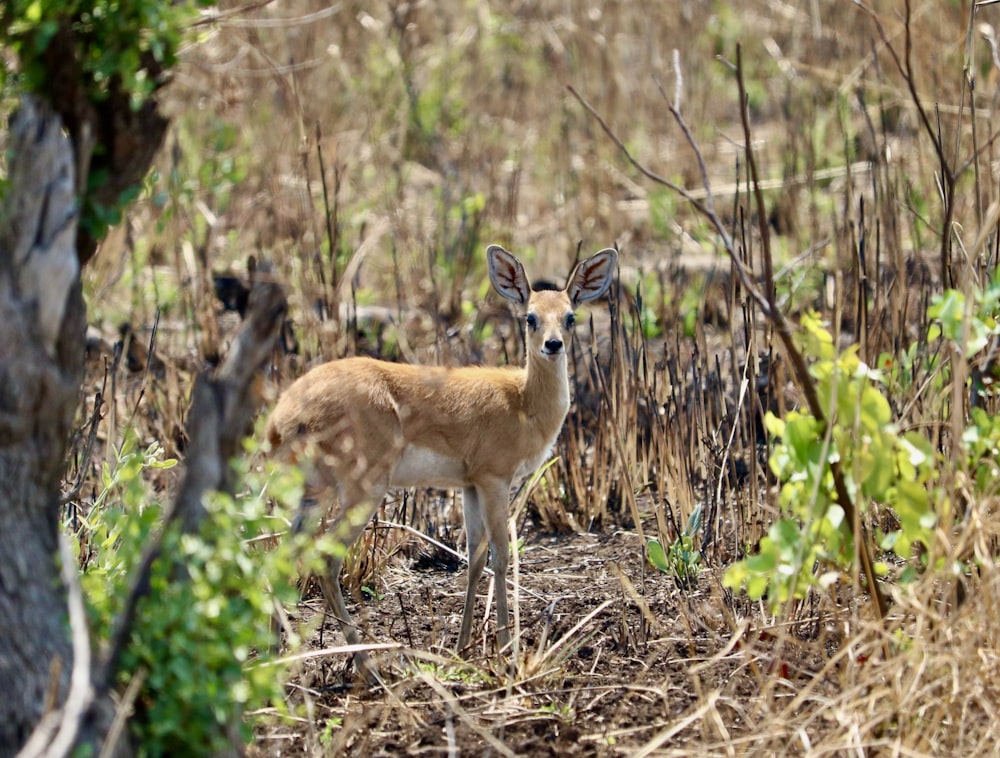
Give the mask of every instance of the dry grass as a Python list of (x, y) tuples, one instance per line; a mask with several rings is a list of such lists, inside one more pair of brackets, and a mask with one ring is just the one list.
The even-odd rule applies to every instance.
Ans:
[[(187, 53), (169, 95), (175, 123), (149, 192), (86, 272), (92, 321), (110, 339), (126, 319), (136, 346), (148, 345), (157, 313), (156, 352), (163, 363), (110, 361), (104, 392), (116, 410), (101, 426), (101, 440), (113, 443), (127, 424), (183, 456), (183, 417), (193, 370), (224, 350), (226, 325), (212, 296), (212, 272), (245, 273), (248, 255), (270, 259), (288, 287), (299, 353), (277, 359), (266, 391), (272, 394), (316, 360), (365, 351), (422, 363), (519, 361), (517, 323), (488, 296), (482, 250), (494, 240), (527, 257), (532, 271), (568, 271), (574, 257), (616, 242), (622, 247), (621, 286), (609, 310), (594, 307), (574, 346), (575, 406), (558, 447), (558, 460), (518, 510), (521, 648), (514, 677), (498, 670), (487, 653), (463, 665), (449, 656), (448, 614), (456, 611), (460, 579), (415, 574), (400, 557), (452, 561), (407, 530), (375, 530), (366, 537), (354, 579), (385, 596), (367, 610), (372, 638), (409, 645), (386, 662), (402, 675), (386, 695), (341, 692), (343, 652), (327, 653), (321, 627), (289, 690), (303, 720), (262, 728), (258, 751), (406, 752), (451, 749), (596, 754), (976, 754), (1000, 750), (995, 549), (1000, 522), (989, 501), (969, 503), (970, 518), (941, 533), (942, 542), (977, 558), (978, 570), (896, 589), (886, 624), (873, 623), (866, 599), (849, 587), (789, 609), (779, 618), (720, 588), (723, 568), (756, 544), (775, 516), (759, 413), (802, 403), (769, 326), (735, 278), (704, 220), (676, 197), (637, 174), (565, 87), (575, 86), (644, 165), (696, 192), (702, 187), (698, 161), (666, 110), (681, 72), (681, 110), (699, 142), (717, 204), (750, 267), (760, 270), (765, 236), (773, 249), (778, 299), (788, 316), (816, 308), (872, 364), (884, 352), (895, 360), (926, 333), (928, 299), (947, 282), (968, 290), (989, 280), (996, 266), (996, 149), (998, 72), (976, 22), (1000, 23), (994, 6), (983, 6), (970, 24), (970, 3), (912, 2), (913, 90), (941, 136), (937, 151), (889, 51), (906, 49), (902, 2), (880, 3), (877, 18), (843, 2), (594, 4), (571, 14), (566, 3), (327, 3), (293, 0), (249, 10), (227, 3)], [(925, 430), (947, 461), (963, 419), (962, 388), (927, 391), (932, 368), (890, 400), (902, 427)], [(643, 536), (672, 542), (697, 507), (703, 511), (703, 572), (694, 590), (683, 590), (642, 562)], [(455, 546), (463, 544), (458, 507), (442, 493), (417, 493), (387, 505), (383, 517)], [(736, 88), (728, 65), (743, 46), (754, 147), (764, 177), (767, 227), (756, 229), (748, 196)], [(942, 236), (953, 241), (954, 258), (942, 262)], [(95, 363), (93, 395), (106, 374)]]

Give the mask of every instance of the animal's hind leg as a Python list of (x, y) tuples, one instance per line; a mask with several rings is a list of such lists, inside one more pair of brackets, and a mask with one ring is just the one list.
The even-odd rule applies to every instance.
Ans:
[[(340, 487), (340, 510), (328, 530), (343, 548), (327, 558), (325, 575), (321, 577), (320, 584), (326, 603), (335, 617), (348, 644), (355, 646), (362, 644), (359, 630), (352, 618), (346, 604), (340, 579), (344, 553), (356, 542), (370, 521), (372, 516), (384, 498), (388, 485), (388, 474), (383, 474), (369, 481), (368, 486), (357, 483)], [(355, 664), (359, 672), (364, 674), (370, 682), (381, 682), (377, 670), (365, 651), (357, 651), (354, 655)]]
[[(317, 498), (305, 495), (301, 500), (292, 520), (289, 531), (291, 535), (296, 536), (310, 529), (309, 524), (318, 503)], [(282, 629), (292, 633), (292, 629), (289, 616), (276, 597), (274, 601), (275, 609), (271, 618), (270, 627), (272, 640), (271, 645), (271, 653), (277, 655), (280, 649), (280, 637)]]
[[(339, 506), (326, 529), (340, 545), (333, 555), (327, 556), (325, 570), (320, 582), (325, 601), (349, 644), (361, 645), (361, 637), (346, 605), (340, 578), (344, 554), (358, 539), (385, 496), (402, 438), (398, 423), (387, 426), (364, 414), (361, 407), (343, 409), (343, 418), (312, 448), (310, 458), (313, 467), (307, 486), (310, 496), (327, 507), (333, 505), (335, 494), (339, 496)], [(354, 653), (355, 666), (372, 682), (381, 682), (377, 671), (364, 651)]]

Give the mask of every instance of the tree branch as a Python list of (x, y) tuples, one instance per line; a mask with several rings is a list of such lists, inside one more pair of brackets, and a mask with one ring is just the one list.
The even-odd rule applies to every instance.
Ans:
[(95, 683), (101, 693), (113, 687), (120, 656), (134, 627), (138, 602), (149, 593), (153, 563), (161, 557), (164, 535), (173, 524), (179, 523), (183, 533), (197, 533), (205, 514), (202, 498), (209, 491), (232, 492), (233, 484), (230, 463), (240, 452), (240, 443), (246, 435), (259, 404), (255, 380), (261, 367), (271, 355), (283, 324), (287, 307), (286, 298), (280, 285), (259, 273), (250, 296), (247, 316), (225, 361), (215, 372), (203, 372), (197, 378), (188, 417), (188, 434), (190, 441), (186, 458), (186, 470), (176, 499), (160, 531), (147, 548), (125, 606), (115, 623), (108, 650)]
[[(764, 291), (739, 256), (733, 239), (715, 210), (713, 196), (702, 152), (676, 102), (667, 102), (670, 112), (696, 157), (705, 190), (705, 202), (700, 202), (685, 188), (659, 175), (633, 157), (623, 142), (594, 108), (570, 86), (569, 91), (598, 122), (606, 134), (635, 168), (652, 181), (673, 191), (688, 201), (715, 229), (743, 287), (771, 323), (788, 356), (811, 413), (821, 425), (820, 437), (829, 424), (805, 358), (795, 345), (792, 325), (776, 304), (773, 281), (773, 269), (767, 223), (756, 160), (752, 147), (751, 131), (741, 57), (741, 49), (738, 45), (735, 72), (739, 91), (741, 120), (745, 138), (744, 151), (747, 158), (757, 211), (756, 217), (763, 248), (765, 276)], [(858, 527), (857, 513), (838, 462), (830, 463), (838, 500), (852, 526), (863, 572), (867, 579), (879, 622), (883, 622), (887, 613), (888, 604), (877, 582), (870, 550)]]

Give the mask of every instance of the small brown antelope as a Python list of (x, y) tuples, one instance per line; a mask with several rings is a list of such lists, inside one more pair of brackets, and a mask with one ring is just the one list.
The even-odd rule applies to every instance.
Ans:
[[(618, 252), (607, 248), (576, 265), (564, 290), (532, 291), (520, 260), (495, 244), (486, 250), (492, 286), (505, 298), (525, 307), (527, 356), (525, 368), (449, 368), (406, 365), (359, 357), (331, 361), (308, 371), (284, 392), (268, 420), (267, 435), (273, 451), (310, 465), (310, 493), (339, 494), (341, 508), (334, 522), (337, 536), (348, 546), (357, 539), (390, 487), (462, 487), (470, 572), (457, 648), (462, 651), (470, 642), (477, 585), (487, 561), (486, 539), (494, 557), (498, 637), (501, 651), (510, 644), (508, 604), (505, 580), (508, 566), (508, 503), (514, 478), (534, 471), (548, 458), (570, 405), (566, 347), (574, 321), (574, 308), (603, 295), (611, 284)], [(329, 576), (320, 584), (349, 644), (359, 644), (359, 636), (346, 607), (339, 579), (340, 558), (329, 561)], [(355, 661), (367, 669), (367, 660), (361, 655)]]

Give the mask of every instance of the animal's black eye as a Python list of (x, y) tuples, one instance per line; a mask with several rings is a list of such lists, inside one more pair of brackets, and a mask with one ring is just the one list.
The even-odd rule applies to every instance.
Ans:
[(571, 329), (575, 324), (575, 314), (570, 313), (565, 316), (565, 329)]
[(528, 327), (533, 331), (537, 330), (538, 326), (538, 319), (535, 313), (529, 313), (526, 317), (526, 323)]

